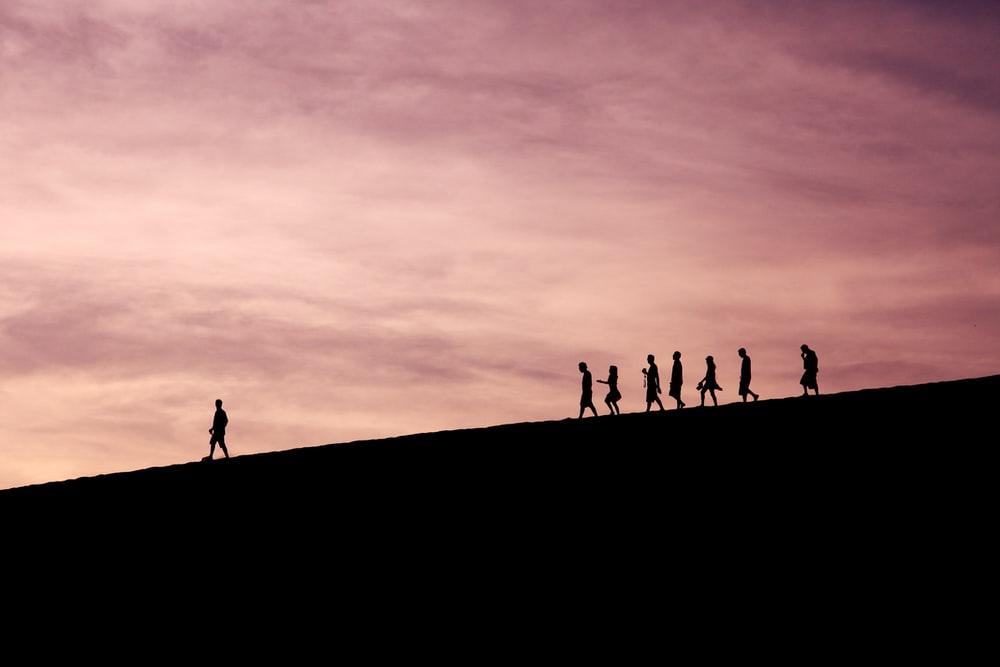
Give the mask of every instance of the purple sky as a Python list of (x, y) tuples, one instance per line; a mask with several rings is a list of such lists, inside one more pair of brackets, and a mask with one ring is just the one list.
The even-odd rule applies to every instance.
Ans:
[(601, 378), (610, 362), (621, 368), (623, 410), (643, 409), (640, 368), (651, 351), (665, 368), (674, 349), (684, 352), (689, 404), (708, 353), (717, 359), (724, 402), (736, 399), (737, 348), (746, 345), (755, 362), (755, 389), (766, 397), (797, 394), (802, 342), (818, 350), (824, 392), (1000, 373), (1000, 6), (995, 3), (869, 2), (524, 2), (88, 1), (4, 0), (0, 5), (0, 487), (195, 459), (206, 453), (214, 399), (226, 400), (235, 454), (437, 429), (576, 415), (581, 359)]

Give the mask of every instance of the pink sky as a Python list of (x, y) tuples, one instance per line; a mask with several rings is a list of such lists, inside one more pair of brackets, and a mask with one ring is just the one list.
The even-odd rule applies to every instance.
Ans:
[(799, 393), (799, 343), (819, 352), (821, 390), (832, 391), (998, 373), (1000, 367), (1000, 10), (995, 3), (919, 3), (552, 2), (88, 1), (5, 0), (0, 6), (0, 487), (191, 460), (205, 455), (214, 399), (224, 398), (232, 424), (228, 439), (237, 454), (412, 432), (576, 416), (581, 359), (601, 378), (610, 362), (621, 367), (623, 410), (643, 409), (640, 368), (651, 351), (666, 368), (673, 349), (684, 351), (689, 404), (707, 353), (716, 355), (725, 402), (736, 399), (737, 347), (747, 346), (755, 364), (754, 388), (768, 398)]

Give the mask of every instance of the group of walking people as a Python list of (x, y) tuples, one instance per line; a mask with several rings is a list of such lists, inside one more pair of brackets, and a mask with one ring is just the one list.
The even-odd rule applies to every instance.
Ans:
[[(657, 404), (661, 411), (665, 409), (660, 398), (661, 391), (659, 371), (652, 353), (647, 358), (648, 367), (642, 369), (646, 403), (646, 412), (650, 411), (653, 404)], [(226, 429), (229, 421), (223, 406), (223, 400), (215, 400), (216, 409), (210, 434), (210, 452), (202, 461), (212, 461), (217, 443), (228, 460), (229, 455), (225, 440)], [(804, 344), (800, 347), (804, 370), (802, 377), (803, 395), (808, 395), (809, 388), (819, 395), (817, 380), (818, 362), (816, 353)], [(715, 359), (711, 355), (706, 357), (706, 373), (696, 386), (701, 396), (701, 406), (704, 406), (706, 393), (710, 395), (714, 406), (718, 404), (715, 392), (723, 389), (717, 382)], [(685, 408), (686, 404), (681, 398), (681, 390), (683, 383), (683, 370), (680, 351), (674, 351), (670, 377), (668, 395), (675, 400), (677, 409)], [(620, 415), (619, 401), (623, 398), (618, 388), (618, 367), (611, 364), (606, 381), (598, 378), (597, 382), (608, 385), (608, 392), (604, 400), (612, 415)], [(751, 373), (751, 360), (745, 348), (740, 348), (737, 353), (741, 359), (739, 394), (745, 403), (749, 395), (755, 402), (760, 396), (750, 389)], [(593, 403), (592, 375), (585, 362), (580, 361), (579, 369), (583, 376), (579, 418), (583, 417), (584, 411), (589, 408), (596, 417), (597, 411)]]
[[(660, 398), (662, 392), (658, 368), (653, 354), (648, 354), (647, 359), (648, 367), (642, 369), (647, 413), (655, 402), (661, 411), (665, 409)], [(815, 352), (805, 344), (800, 347), (804, 370), (800, 383), (803, 388), (803, 396), (807, 395), (810, 389), (819, 394), (817, 378), (818, 368), (818, 358)], [(716, 392), (723, 390), (717, 380), (714, 357), (709, 354), (706, 358), (706, 374), (697, 384), (696, 390), (700, 392), (701, 404), (704, 408), (706, 394), (710, 395), (713, 405), (718, 406)], [(675, 400), (677, 409), (683, 408), (687, 405), (681, 398), (681, 390), (683, 383), (683, 369), (680, 351), (674, 351), (667, 395)], [(604, 401), (613, 416), (620, 414), (619, 402), (623, 397), (618, 388), (618, 367), (611, 364), (606, 381), (598, 378), (597, 382), (608, 385), (608, 392)], [(751, 361), (746, 349), (741, 347), (737, 353), (741, 360), (739, 387), (738, 393), (745, 403), (750, 396), (754, 402), (760, 395), (750, 390), (751, 374)], [(596, 417), (598, 413), (593, 402), (592, 375), (585, 362), (580, 361), (579, 370), (583, 375), (579, 418), (583, 417), (585, 410), (590, 409)]]

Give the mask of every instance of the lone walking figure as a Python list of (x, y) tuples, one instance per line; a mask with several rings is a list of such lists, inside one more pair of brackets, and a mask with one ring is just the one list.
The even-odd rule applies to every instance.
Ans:
[(222, 409), (223, 402), (220, 398), (215, 401), (216, 409), (213, 421), (213, 426), (208, 430), (212, 436), (210, 443), (210, 454), (202, 459), (204, 461), (209, 461), (213, 460), (214, 453), (217, 442), (225, 456), (226, 459), (230, 458), (228, 452), (225, 442), (225, 433), (228, 422), (228, 418), (226, 412)]

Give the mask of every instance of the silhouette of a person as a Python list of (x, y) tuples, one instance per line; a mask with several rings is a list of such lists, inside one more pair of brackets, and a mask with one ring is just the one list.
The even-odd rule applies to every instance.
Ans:
[(752, 396), (754, 401), (758, 400), (759, 395), (750, 390), (751, 372), (751, 359), (747, 354), (746, 349), (741, 347), (738, 351), (738, 355), (742, 358), (740, 375), (739, 394), (746, 403), (748, 395)]
[(618, 388), (618, 367), (612, 364), (609, 368), (608, 380), (607, 381), (598, 379), (597, 382), (609, 385), (609, 391), (604, 400), (613, 415), (620, 414), (620, 409), (617, 403), (621, 400), (622, 396)]
[(705, 377), (698, 383), (697, 388), (701, 394), (701, 406), (704, 407), (705, 396), (706, 392), (710, 393), (714, 406), (718, 405), (715, 390), (723, 391), (716, 381), (716, 368), (713, 356), (709, 355), (706, 359), (707, 368)]
[(804, 372), (799, 383), (803, 386), (803, 396), (808, 396), (808, 389), (813, 389), (816, 395), (819, 395), (817, 375), (818, 373), (818, 358), (815, 352), (805, 344), (800, 346), (801, 356), (803, 360)]
[(681, 362), (681, 354), (678, 350), (673, 353), (673, 365), (672, 365), (668, 395), (675, 399), (677, 404), (677, 409), (684, 408), (686, 404), (681, 399), (681, 390), (683, 382), (683, 370)]
[(596, 409), (592, 401), (592, 376), (585, 362), (580, 362), (578, 368), (583, 375), (582, 382), (582, 393), (580, 401), (580, 409), (579, 418), (582, 418), (586, 408), (590, 408), (596, 418), (597, 415)]
[(209, 461), (213, 460), (214, 453), (217, 442), (226, 458), (230, 458), (228, 452), (225, 442), (225, 433), (228, 422), (228, 418), (226, 413), (222, 408), (223, 402), (220, 398), (215, 401), (216, 409), (213, 421), (213, 426), (208, 430), (212, 436), (210, 443), (210, 454), (201, 460), (205, 461)]
[(646, 398), (647, 405), (646, 412), (650, 411), (653, 402), (657, 403), (661, 411), (665, 409), (658, 395), (662, 393), (658, 371), (658, 368), (654, 361), (654, 355), (650, 354), (646, 357), (649, 365), (648, 370), (643, 368), (643, 373), (645, 374)]

